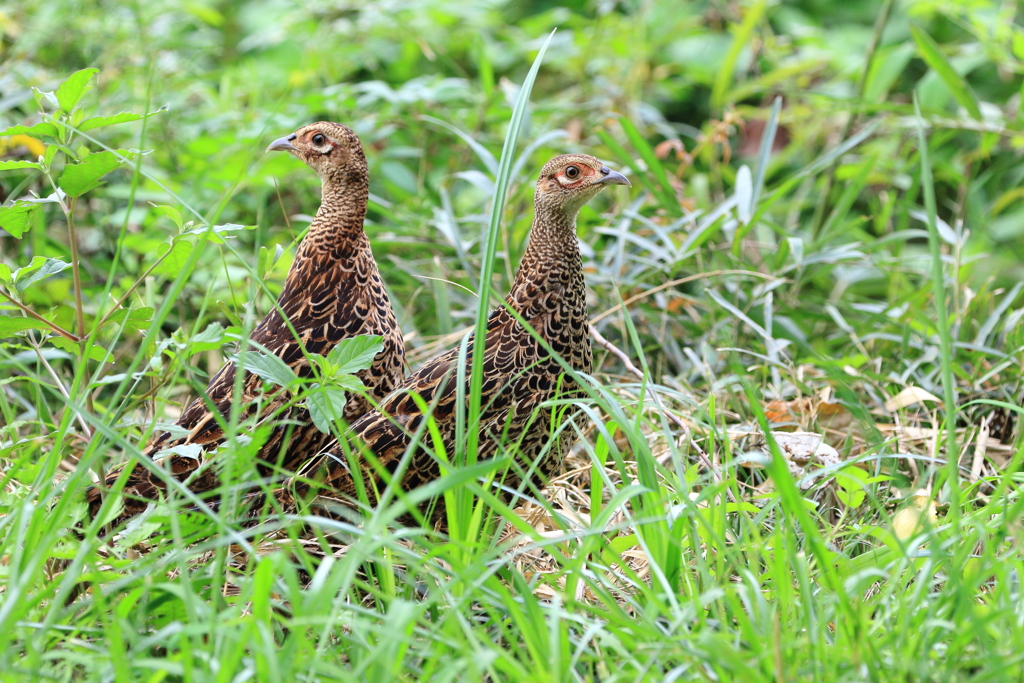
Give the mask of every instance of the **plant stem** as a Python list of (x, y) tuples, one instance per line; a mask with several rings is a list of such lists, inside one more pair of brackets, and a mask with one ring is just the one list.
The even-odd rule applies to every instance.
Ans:
[[(947, 454), (947, 463), (945, 478), (949, 486), (950, 516), (953, 528), (957, 527), (960, 518), (959, 499), (959, 453), (955, 433), (956, 403), (955, 399), (956, 385), (953, 371), (952, 340), (948, 318), (940, 236), (937, 228), (936, 203), (928, 143), (918, 100), (915, 93), (914, 106), (917, 123), (918, 142), (921, 168), (922, 189), (927, 217), (932, 273), (932, 290), (936, 313), (936, 327), (939, 339), (941, 370), (945, 416), (944, 424)], [(929, 475), (936, 475), (937, 465), (933, 464)]]
[(45, 324), (53, 331), (63, 337), (73, 342), (78, 343), (82, 341), (81, 338), (68, 331), (37, 313), (15, 299), (2, 290), (0, 290), (0, 295), (20, 309), (24, 313), (28, 316)]
[(77, 197), (71, 199), (70, 205), (66, 205), (65, 214), (68, 227), (71, 254), (77, 323), (79, 340), (84, 344), (86, 334), (85, 330), (84, 313), (78, 249), (74, 220), (74, 211), (77, 201)]
[[(30, 336), (28, 340), (30, 344), (33, 348), (41, 365), (45, 368), (53, 380), (55, 385), (70, 407), (71, 401), (70, 393), (61, 381), (59, 376), (48, 362), (43, 354), (39, 344)], [(75, 410), (75, 416), (88, 440), (92, 435), (92, 431), (82, 415), (81, 411)]]

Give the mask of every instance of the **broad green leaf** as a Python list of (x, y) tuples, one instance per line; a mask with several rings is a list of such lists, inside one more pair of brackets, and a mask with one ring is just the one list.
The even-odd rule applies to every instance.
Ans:
[(265, 381), (287, 388), (297, 381), (297, 377), (291, 368), (279, 358), (271, 354), (266, 354), (253, 350), (238, 354), (235, 358), (236, 365), (258, 376)]
[(51, 328), (43, 322), (33, 318), (21, 317), (16, 317), (4, 315), (0, 315), (0, 338), (7, 337), (15, 333), (30, 329), (44, 330), (48, 330)]
[(916, 26), (911, 25), (911, 31), (919, 52), (924, 61), (934, 70), (949, 89), (955, 98), (970, 114), (975, 120), (982, 120), (982, 115), (976, 97), (966, 82), (952, 67), (938, 44), (927, 33)]
[(30, 126), (16, 125), (0, 132), (0, 136), (26, 135), (38, 138), (41, 137), (48, 137), (57, 138), (59, 134), (57, 126), (55, 124), (47, 122), (41, 122)]
[(0, 262), (0, 282), (9, 283), (11, 278), (11, 269), (6, 265)]
[(122, 157), (109, 151), (102, 151), (87, 156), (84, 160), (77, 164), (67, 166), (57, 183), (69, 196), (78, 197), (99, 185), (104, 176), (122, 165)]
[(12, 206), (6, 207), (0, 207), (0, 228), (2, 228), (16, 238), (20, 238), (32, 225), (34, 214), (38, 208), (38, 204), (27, 203), (19, 201)]
[(0, 161), (0, 171), (15, 170), (15, 169), (32, 168), (41, 170), (42, 166), (37, 162), (25, 160), (10, 160), (6, 161)]
[(19, 293), (23, 292), (32, 284), (56, 274), (70, 267), (72, 265), (57, 259), (36, 256), (30, 265), (22, 268), (14, 273), (15, 286)]
[(57, 88), (55, 95), (62, 110), (69, 115), (79, 102), (87, 87), (89, 82), (92, 78), (100, 70), (95, 68), (86, 68), (74, 73)]
[(342, 340), (327, 354), (327, 359), (335, 368), (335, 372), (341, 374), (351, 374), (369, 368), (374, 358), (383, 348), (382, 336), (362, 335)]

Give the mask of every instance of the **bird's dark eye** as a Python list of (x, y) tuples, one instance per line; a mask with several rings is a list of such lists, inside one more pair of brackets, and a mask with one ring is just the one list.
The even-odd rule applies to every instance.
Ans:
[(323, 134), (317, 133), (311, 139), (311, 141), (314, 145), (318, 146), (322, 145), (326, 142), (326, 138)]
[(566, 168), (565, 173), (566, 177), (573, 179), (579, 176), (580, 172), (579, 168), (575, 166), (570, 166)]

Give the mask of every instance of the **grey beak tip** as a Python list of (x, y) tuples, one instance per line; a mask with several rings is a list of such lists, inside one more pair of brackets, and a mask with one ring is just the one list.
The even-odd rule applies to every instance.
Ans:
[(600, 182), (607, 184), (613, 184), (624, 185), (631, 188), (631, 184), (625, 176), (617, 172), (611, 170), (606, 167), (602, 167), (602, 172), (604, 175)]
[(287, 137), (283, 137), (274, 141), (267, 147), (266, 152), (277, 151), (297, 151), (297, 150)]

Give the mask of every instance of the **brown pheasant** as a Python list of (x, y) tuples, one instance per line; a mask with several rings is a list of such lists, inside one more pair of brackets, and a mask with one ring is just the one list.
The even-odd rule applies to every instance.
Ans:
[[(376, 355), (370, 368), (357, 374), (375, 402), (387, 395), (404, 378), (404, 351), (403, 338), (363, 228), (369, 192), (367, 163), (359, 138), (348, 128), (337, 123), (317, 122), (273, 142), (266, 151), (286, 151), (308, 164), (322, 180), (322, 203), (297, 253), (276, 306), (254, 329), (250, 339), (285, 361), (300, 378), (313, 375), (303, 352), (326, 355), (339, 340), (361, 335), (380, 335), (384, 348)], [(226, 420), (234, 397), (236, 366), (228, 361), (209, 382), (206, 399), (195, 398), (176, 423), (190, 432), (178, 439), (165, 431), (155, 436), (143, 454), (152, 458), (175, 446), (194, 444), (203, 447), (203, 459), (169, 453), (163, 463), (180, 481), (190, 476), (225, 438), (221, 424), (207, 406), (211, 402)], [(260, 475), (293, 471), (332, 441), (330, 436), (317, 430), (305, 408), (293, 406), (282, 410), (270, 436), (258, 451)], [(291, 397), (287, 391), (264, 394), (264, 383), (257, 375), (246, 373), (239, 399), (244, 405), (240, 418), (275, 414)], [(146, 468), (136, 466), (124, 487), (125, 507), (122, 519), (139, 513), (164, 490), (164, 484)], [(363, 396), (348, 394), (343, 418), (350, 423), (368, 411), (371, 405)], [(208, 467), (188, 484), (194, 492), (210, 491), (219, 485), (215, 469)], [(91, 515), (96, 515), (102, 502), (100, 489), (93, 487), (87, 491)], [(110, 487), (122, 472), (115, 469), (105, 479)], [(294, 335), (280, 314), (282, 310), (298, 336)]]
[[(629, 185), (628, 180), (589, 155), (572, 154), (556, 157), (542, 168), (535, 195), (535, 216), (525, 254), (506, 302), (575, 371), (589, 374), (592, 364), (583, 270), (576, 231), (576, 216), (583, 205), (609, 184)], [(570, 430), (563, 430), (552, 444), (552, 409), (541, 405), (553, 398), (572, 399), (581, 396), (580, 387), (503, 305), (490, 314), (487, 325), (482, 389), (480, 438), (477, 455), (479, 461), (495, 456), (503, 439), (515, 455), (513, 464), (503, 482), (506, 493), (526, 480), (537, 485), (558, 468), (572, 439)], [(354, 423), (347, 435), (354, 451), (364, 445), (382, 467), (394, 474), (424, 416), (411, 394), (418, 394), (427, 405), (434, 405), (433, 413), (448, 460), (453, 457), (456, 435), (456, 376), (459, 348), (432, 358), (373, 409)], [(274, 495), (287, 511), (315, 485), (325, 500), (335, 499), (352, 506), (357, 499), (356, 484), (341, 445), (336, 444), (323, 456), (314, 460)], [(400, 486), (407, 491), (440, 477), (441, 468), (435, 455), (419, 447), (413, 454)], [(371, 501), (375, 503), (374, 489), (382, 491), (387, 483), (369, 462), (361, 461), (361, 476)], [(443, 501), (434, 501), (433, 520), (443, 518)], [(434, 444), (429, 434), (424, 434), (423, 443)], [(468, 354), (473, 354), (471, 337)]]

